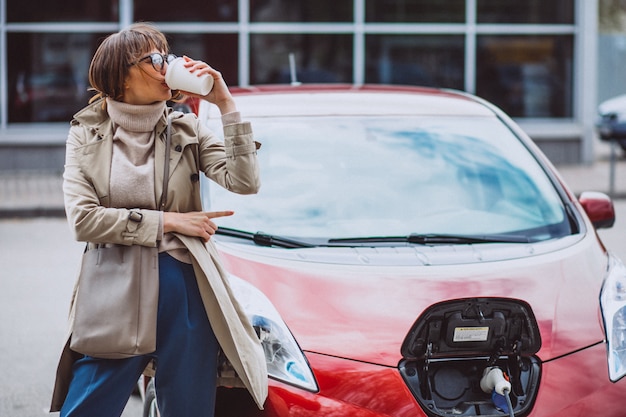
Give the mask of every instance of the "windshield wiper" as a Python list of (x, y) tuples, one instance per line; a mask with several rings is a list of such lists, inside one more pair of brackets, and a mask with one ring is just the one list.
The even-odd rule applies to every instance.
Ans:
[(219, 227), (215, 234), (231, 237), (249, 240), (260, 246), (265, 246), (269, 247), (274, 246), (285, 248), (308, 248), (315, 247), (316, 245), (305, 242), (283, 237), (271, 235), (261, 232), (253, 233), (225, 227)]
[(462, 235), (440, 234), (411, 234), (407, 236), (354, 237), (352, 238), (337, 238), (328, 240), (329, 245), (338, 244), (356, 244), (379, 243), (403, 243), (429, 245), (432, 244), (469, 244), (492, 243), (528, 243), (532, 240), (525, 236), (515, 235)]
[(299, 248), (311, 248), (321, 246), (346, 246), (354, 244), (359, 245), (375, 244), (379, 243), (386, 244), (394, 243), (427, 245), (501, 243), (529, 243), (533, 240), (528, 237), (519, 235), (463, 235), (441, 234), (411, 234), (407, 236), (383, 236), (361, 237), (337, 238), (328, 239), (326, 243), (314, 244), (300, 240), (258, 232), (254, 233), (225, 227), (219, 227), (215, 234), (252, 241), (257, 245), (266, 247)]

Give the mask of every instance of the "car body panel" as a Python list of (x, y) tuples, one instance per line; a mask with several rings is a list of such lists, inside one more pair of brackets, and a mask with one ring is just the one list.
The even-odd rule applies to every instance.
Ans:
[[(379, 417), (387, 416), (400, 417), (424, 417), (428, 416), (417, 404), (394, 368), (390, 368), (312, 353), (306, 353), (320, 383), (320, 392), (316, 394), (302, 391), (276, 381), (270, 381), (270, 394), (264, 412), (253, 412), (246, 417), (293, 416), (303, 417), (322, 416)], [(607, 379), (605, 346), (600, 343), (561, 359), (542, 363), (541, 387), (529, 417), (595, 416), (600, 408), (607, 412), (601, 415), (622, 416), (625, 383), (611, 384)]]
[[(346, 261), (339, 262), (336, 248), (332, 260), (311, 262), (311, 255), (303, 254), (303, 259), (293, 259), (290, 250), (261, 248), (257, 249), (229, 244), (220, 245), (227, 268), (236, 276), (243, 277), (263, 291), (274, 303), (304, 350), (397, 367), (400, 357), (400, 346), (405, 336), (416, 319), (432, 302), (457, 298), (498, 296), (526, 300), (531, 306), (541, 327), (542, 345), (538, 357), (547, 360), (604, 340), (597, 303), (606, 268), (605, 256), (597, 247), (595, 236), (591, 235), (571, 248), (521, 259), (456, 265), (422, 266), (417, 255), (413, 266), (376, 265), (377, 259), (385, 257), (382, 249), (353, 249), (344, 251)], [(263, 259), (262, 252), (271, 252), (271, 256)], [(286, 258), (277, 258), (284, 251)], [(594, 256), (580, 256), (591, 252)]]
[(303, 397), (300, 392), (293, 393), (291, 387), (271, 381), (272, 388), (268, 404), (268, 415), (291, 415), (295, 412), (300, 416), (331, 415), (373, 417), (382, 415), (397, 416), (414, 416), (419, 407), (395, 368), (381, 366), (355, 361), (347, 361), (325, 355), (309, 354), (309, 360), (316, 371), (316, 377), (320, 386), (319, 394), (308, 393)]

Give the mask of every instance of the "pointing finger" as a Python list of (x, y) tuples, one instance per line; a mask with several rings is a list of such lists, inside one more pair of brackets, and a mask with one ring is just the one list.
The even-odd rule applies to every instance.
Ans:
[(221, 217), (230, 216), (234, 214), (234, 211), (217, 211), (215, 212), (205, 212), (205, 215), (209, 218), (216, 218)]

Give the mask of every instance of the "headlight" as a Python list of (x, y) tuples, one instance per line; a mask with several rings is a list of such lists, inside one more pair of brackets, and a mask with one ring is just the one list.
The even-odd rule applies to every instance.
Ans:
[(318, 391), (318, 387), (307, 360), (290, 331), (269, 299), (254, 286), (240, 278), (230, 275), (229, 282), (236, 297), (255, 329), (263, 347), (267, 363), (268, 375), (273, 378), (292, 385), (314, 392)]
[(610, 380), (615, 382), (621, 378), (626, 374), (626, 268), (620, 259), (610, 253), (609, 258), (608, 273), (601, 292), (600, 302), (606, 335), (608, 354), (608, 367)]

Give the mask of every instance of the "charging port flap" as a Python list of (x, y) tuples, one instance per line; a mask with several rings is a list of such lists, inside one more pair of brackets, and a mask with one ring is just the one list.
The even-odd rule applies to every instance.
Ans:
[(402, 345), (402, 354), (405, 359), (418, 359), (424, 357), (430, 344), (430, 355), (436, 357), (467, 355), (490, 355), (499, 349), (504, 354), (516, 353), (523, 355), (533, 355), (541, 348), (541, 338), (535, 317), (527, 303), (519, 300), (496, 298), (474, 298), (449, 301), (432, 305), (417, 319)]

